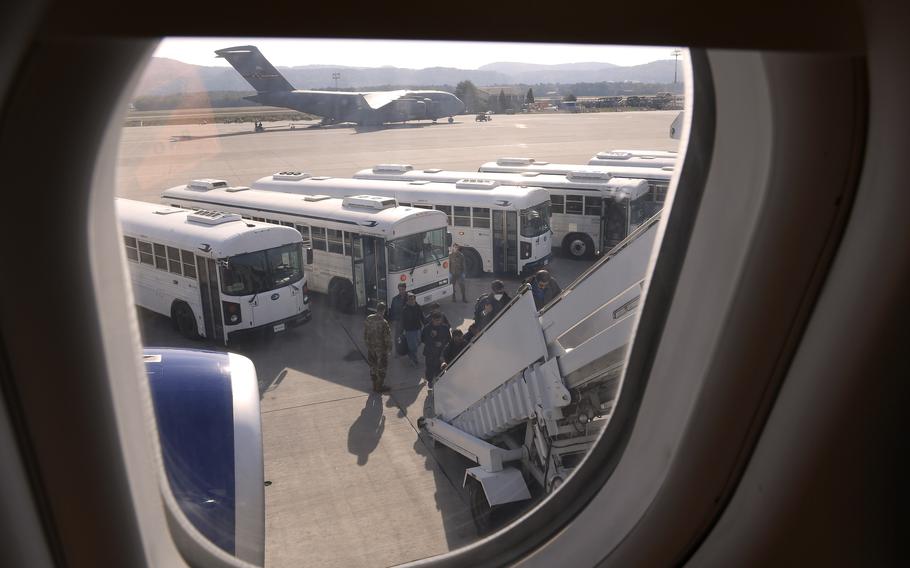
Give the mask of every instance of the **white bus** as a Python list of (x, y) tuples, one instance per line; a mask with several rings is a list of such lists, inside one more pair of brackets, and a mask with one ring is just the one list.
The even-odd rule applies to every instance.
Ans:
[(646, 167), (651, 168), (674, 167), (676, 163), (676, 157), (661, 157), (646, 153), (613, 150), (606, 152), (599, 152), (588, 161), (588, 165), (633, 167)]
[(513, 173), (477, 173), (436, 169), (417, 170), (406, 164), (380, 164), (371, 169), (360, 170), (354, 178), (403, 181), (426, 180), (447, 183), (456, 183), (465, 178), (478, 177), (497, 182), (501, 185), (542, 187), (549, 192), (551, 204), (551, 228), (553, 232), (552, 246), (559, 247), (574, 258), (585, 258), (608, 250), (627, 237), (629, 233), (648, 218), (650, 194), (648, 182), (644, 180), (613, 177), (605, 173), (570, 173), (566, 175), (542, 174), (535, 172)]
[(651, 205), (646, 215), (649, 219), (662, 208), (670, 182), (673, 176), (674, 168), (669, 166), (658, 168), (651, 168), (608, 166), (596, 166), (575, 164), (553, 163), (537, 160), (533, 158), (501, 158), (494, 162), (487, 162), (479, 168), (479, 172), (535, 172), (546, 174), (568, 175), (570, 173), (577, 175), (594, 175), (607, 174), (611, 176), (646, 180), (649, 184), (651, 191), (650, 201)]
[(377, 195), (396, 198), (401, 205), (442, 211), (447, 216), (454, 242), (462, 246), (469, 276), (477, 276), (484, 272), (516, 274), (535, 270), (548, 264), (551, 257), (550, 203), (548, 193), (543, 189), (499, 185), (495, 182), (472, 179), (453, 184), (437, 183), (420, 180), (408, 182), (321, 177), (311, 177), (307, 174), (298, 172), (283, 172), (257, 180), (252, 184), (254, 188), (307, 195), (322, 194), (338, 197), (361, 194)]
[[(666, 158), (677, 160), (679, 155), (678, 151), (649, 150), (631, 149), (615, 149), (608, 151), (612, 153), (622, 153), (629, 154), (633, 156), (643, 157)], [(594, 156), (596, 157), (602, 153), (600, 153)]]
[(373, 311), (378, 301), (389, 302), (403, 281), (422, 305), (451, 296), (453, 287), (449, 281), (446, 217), (443, 213), (408, 207), (399, 207), (393, 198), (362, 195), (339, 199), (323, 195), (305, 196), (230, 186), (224, 180), (198, 180), (163, 192), (161, 201), (176, 206), (193, 208), (198, 207), (235, 213), (249, 219), (296, 228), (311, 251), (307, 259), (309, 284), (312, 291), (327, 294), (332, 305), (343, 312), (362, 307)]
[(302, 239), (293, 229), (243, 221), (240, 216), (206, 211), (194, 211), (117, 198), (116, 209), (123, 235), (136, 304), (142, 307), (170, 317), (179, 331), (190, 339), (199, 336), (225, 344), (242, 335), (261, 332), (276, 333), (309, 320), (311, 315), (302, 255)]

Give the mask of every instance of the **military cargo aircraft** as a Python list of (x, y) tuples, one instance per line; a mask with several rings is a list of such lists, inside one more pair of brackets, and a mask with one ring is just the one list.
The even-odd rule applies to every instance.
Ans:
[(296, 90), (261, 53), (256, 46), (236, 46), (215, 51), (217, 56), (226, 59), (258, 93), (245, 99), (265, 105), (288, 108), (323, 117), (323, 124), (351, 122), (361, 125), (379, 125), (392, 122), (403, 122), (411, 120), (436, 120), (447, 117), (450, 124), (454, 121), (454, 115), (464, 113), (465, 104), (453, 94), (443, 91), (421, 90), (405, 90), (362, 92), (325, 91), (317, 90)]

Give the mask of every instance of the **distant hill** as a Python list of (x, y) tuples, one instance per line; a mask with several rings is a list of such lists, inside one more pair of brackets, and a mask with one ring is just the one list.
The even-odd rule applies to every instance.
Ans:
[[(337, 86), (344, 89), (373, 87), (379, 85), (394, 87), (416, 87), (428, 85), (448, 85), (454, 87), (460, 81), (469, 80), (479, 86), (490, 85), (597, 82), (608, 81), (626, 81), (656, 83), (669, 83), (673, 81), (674, 60), (664, 60), (641, 65), (625, 67), (607, 63), (588, 62), (551, 65), (506, 62), (492, 63), (475, 70), (466, 70), (444, 67), (417, 69), (390, 67), (367, 68), (325, 65), (313, 65), (278, 68), (291, 84), (300, 89), (322, 89), (334, 87), (333, 72), (342, 74)], [(201, 66), (189, 64), (166, 58), (152, 58), (141, 79), (135, 96), (155, 96), (212, 91), (248, 91), (250, 87), (233, 68)]]

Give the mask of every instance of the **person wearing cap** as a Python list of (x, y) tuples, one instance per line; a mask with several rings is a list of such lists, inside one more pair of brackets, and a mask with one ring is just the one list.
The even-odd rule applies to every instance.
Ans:
[(366, 319), (364, 330), (364, 338), (367, 348), (367, 361), (370, 368), (370, 374), (374, 392), (381, 393), (391, 390), (384, 384), (388, 362), (388, 353), (392, 346), (390, 326), (385, 319), (386, 306), (385, 302), (379, 302), (376, 307), (376, 313), (369, 315)]
[(475, 323), (479, 331), (483, 329), (490, 324), (497, 314), (495, 306), (495, 302), (492, 297), (487, 297), (482, 300), (481, 307), (481, 311), (479, 315), (475, 320)]
[(456, 291), (456, 286), (461, 292), (463, 302), (467, 303), (465, 288), (465, 257), (461, 250), (461, 245), (455, 244), (452, 251), (449, 255), (449, 262), (450, 278), (453, 289), (452, 301), (457, 302)]
[(556, 280), (551, 277), (548, 271), (544, 270), (540, 270), (535, 274), (531, 284), (531, 289), (534, 299), (536, 308), (540, 310), (561, 293), (561, 289)]
[(450, 327), (444, 323), (442, 313), (438, 311), (432, 311), (430, 318), (430, 323), (421, 330), (421, 339), (424, 344), (425, 370), (425, 378), (429, 387), (432, 387), (434, 381), (441, 369), (443, 351), (448, 343), (451, 339)]

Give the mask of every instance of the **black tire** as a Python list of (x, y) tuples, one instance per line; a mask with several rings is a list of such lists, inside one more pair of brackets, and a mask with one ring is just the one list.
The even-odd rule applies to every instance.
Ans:
[(580, 233), (572, 233), (565, 237), (561, 247), (564, 254), (569, 257), (578, 260), (593, 258), (595, 252), (594, 248), (594, 244), (591, 238), (587, 235)]
[(462, 251), (465, 257), (465, 275), (472, 278), (481, 276), (483, 273), (483, 263), (479, 254), (476, 250), (467, 248)]
[(354, 306), (354, 289), (352, 283), (343, 279), (336, 279), (330, 282), (328, 291), (330, 303), (334, 309), (344, 313), (352, 313)]
[(178, 301), (172, 305), (171, 316), (175, 326), (181, 335), (189, 339), (196, 339), (199, 337), (197, 324), (195, 316), (189, 305), (182, 301)]
[(493, 516), (493, 508), (489, 505), (481, 485), (478, 481), (471, 479), (467, 485), (467, 489), (471, 515), (474, 522), (477, 535), (481, 537), (488, 535), (495, 529)]
[(454, 123), (454, 119), (453, 117), (449, 117), (448, 119), (448, 123), (450, 124)]

